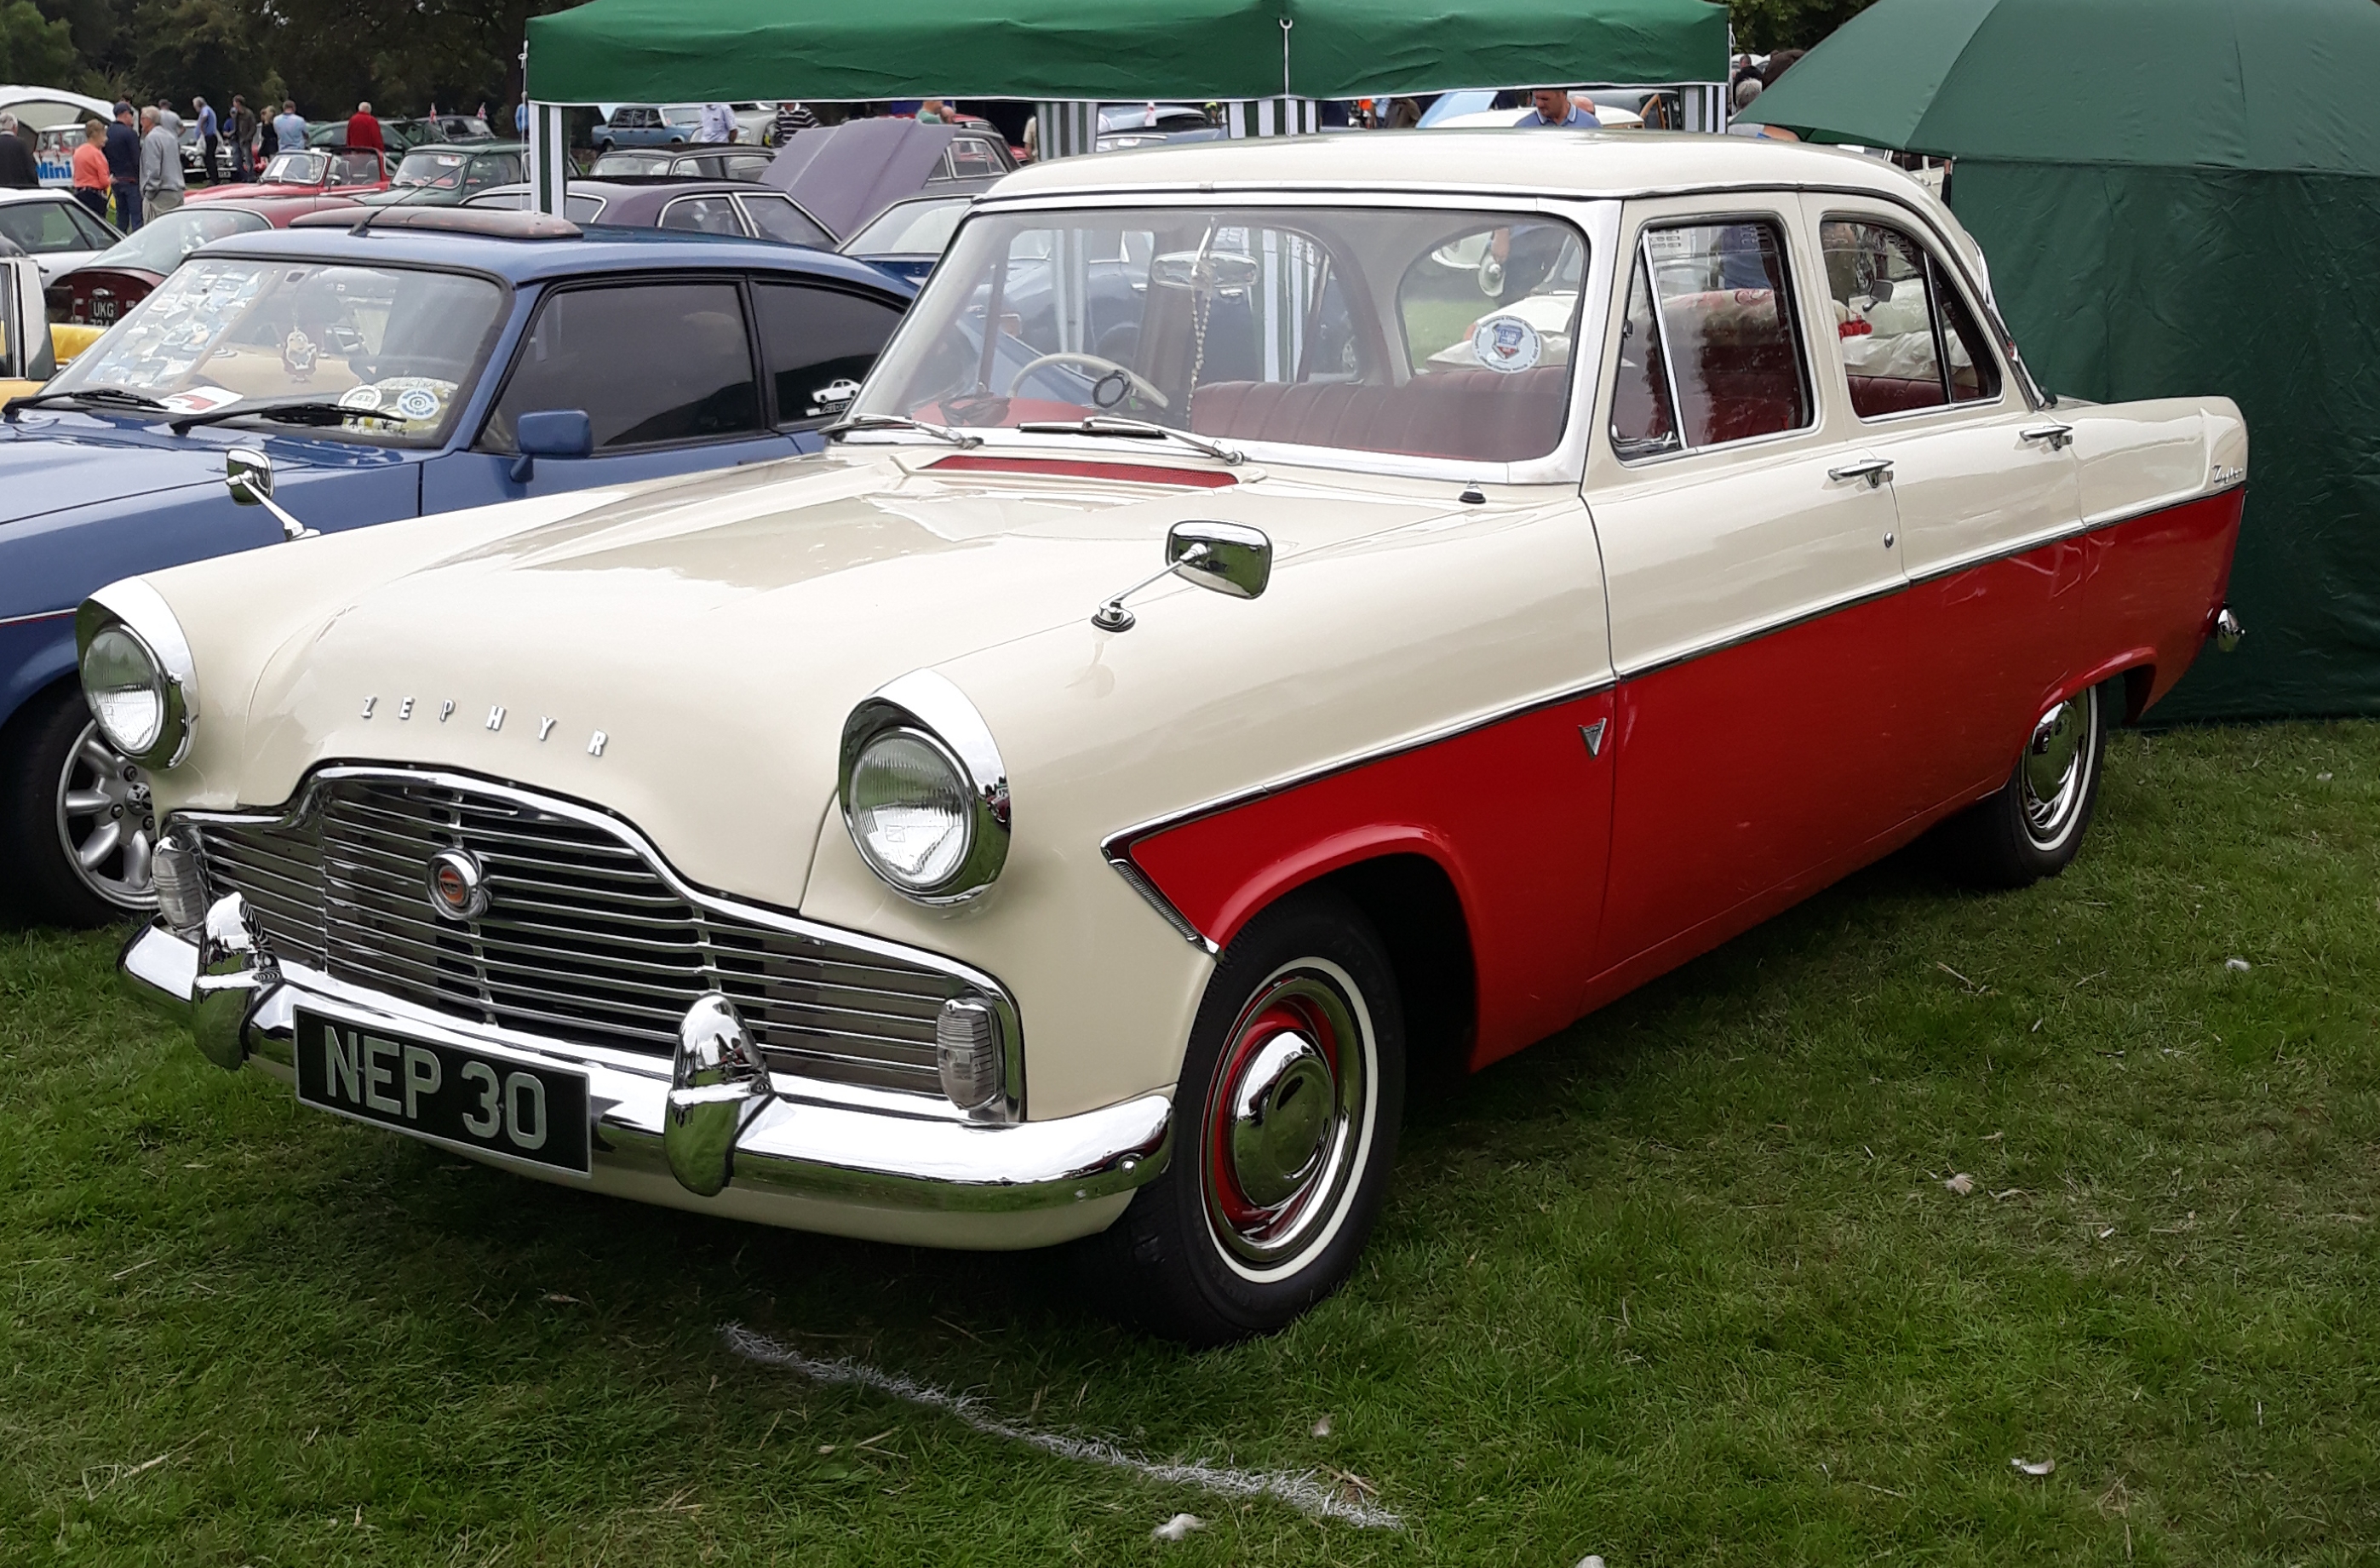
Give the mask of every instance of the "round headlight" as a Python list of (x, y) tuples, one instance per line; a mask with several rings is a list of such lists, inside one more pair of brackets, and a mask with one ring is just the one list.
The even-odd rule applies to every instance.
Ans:
[(962, 768), (939, 741), (918, 730), (900, 728), (882, 732), (861, 749), (852, 768), (849, 810), (856, 844), (875, 871), (906, 892), (929, 895), (944, 890), (968, 860), (973, 840), (974, 805)]
[(139, 760), (160, 748), (172, 715), (173, 696), (169, 676), (148, 646), (122, 625), (112, 625), (96, 633), (82, 654), (80, 667), (82, 683), (90, 707), (103, 734), (117, 750)]

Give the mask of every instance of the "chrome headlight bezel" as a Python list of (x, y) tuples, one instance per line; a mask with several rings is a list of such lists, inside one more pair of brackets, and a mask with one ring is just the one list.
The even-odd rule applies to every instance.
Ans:
[[(1006, 770), (989, 728), (970, 700), (949, 679), (932, 671), (918, 671), (893, 680), (857, 705), (845, 722), (840, 751), (837, 792), (847, 831), (863, 861), (885, 883), (915, 902), (934, 906), (957, 904), (978, 896), (997, 880), (1007, 857), (1011, 827), (1011, 808)], [(899, 732), (912, 733), (954, 768), (969, 803), (967, 847), (950, 871), (929, 883), (907, 881), (872, 852), (854, 808), (853, 779), (863, 754), (879, 740)]]
[(134, 761), (149, 769), (172, 768), (187, 759), (192, 744), (200, 714), (198, 675), (187, 638), (164, 597), (144, 579), (134, 577), (108, 585), (89, 597), (76, 613), (76, 638), (79, 678), (94, 639), (106, 630), (118, 629), (139, 646), (157, 672), (163, 702), (159, 731), (148, 746), (136, 750), (124, 745), (92, 709), (103, 737)]

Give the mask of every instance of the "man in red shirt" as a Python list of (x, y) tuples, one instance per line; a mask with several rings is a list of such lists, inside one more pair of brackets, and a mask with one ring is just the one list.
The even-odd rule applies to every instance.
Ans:
[(384, 151), (385, 144), (382, 129), (369, 102), (363, 102), (346, 124), (346, 144), (352, 148), (366, 148)]

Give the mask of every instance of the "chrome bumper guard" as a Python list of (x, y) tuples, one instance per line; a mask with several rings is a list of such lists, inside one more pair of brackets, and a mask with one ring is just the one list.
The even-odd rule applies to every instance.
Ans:
[[(276, 963), (237, 893), (216, 901), (194, 940), (155, 921), (131, 937), (118, 964), (128, 991), (189, 1028), (202, 1055), (230, 1070), (252, 1057), (278, 1076), (293, 1073), (297, 1008), (522, 1064), (565, 1066), (588, 1075), (594, 1166), (647, 1172), (665, 1169), (689, 1193), (710, 1197), (725, 1188), (849, 1201), (877, 1208), (1006, 1212), (1059, 1207), (1128, 1192), (1160, 1173), (1171, 1153), (1171, 1100), (1157, 1093), (1065, 1118), (999, 1124), (812, 1100), (766, 1071), (731, 1003), (713, 993), (687, 1011), (674, 1061), (640, 1063), (465, 1021)], [(500, 1153), (469, 1151), (508, 1164)]]

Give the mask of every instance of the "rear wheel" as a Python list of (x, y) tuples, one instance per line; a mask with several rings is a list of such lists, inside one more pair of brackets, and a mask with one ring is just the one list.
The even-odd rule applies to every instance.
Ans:
[(1220, 959), (1194, 1027), (1174, 1103), (1173, 1153), (1167, 1170), (1139, 1192), (1114, 1227), (1079, 1245), (1098, 1287), (1127, 1316), (1158, 1332), (1196, 1344), (1215, 1344), (1280, 1330), (1346, 1281), (1362, 1251), (1384, 1195), (1402, 1107), (1404, 1051), (1402, 1010), (1384, 949), (1363, 914), (1342, 897), (1300, 894), (1255, 918)]
[(97, 730), (77, 684), (63, 681), (37, 697), (11, 722), (0, 750), (6, 774), (0, 782), (0, 855), (6, 864), (4, 882), (21, 918), (37, 923), (79, 926), (99, 925), (155, 907), (150, 863), (156, 828), (146, 772), (111, 748)]
[(1937, 841), (1952, 873), (1978, 886), (2017, 888), (2059, 872), (2076, 857), (2094, 813), (2103, 763), (2111, 687), (2091, 687), (2055, 705), (2039, 719), (2008, 782), (1994, 795), (1942, 824)]

